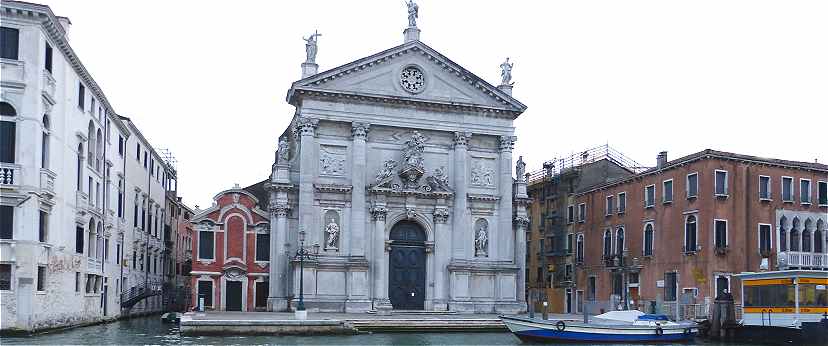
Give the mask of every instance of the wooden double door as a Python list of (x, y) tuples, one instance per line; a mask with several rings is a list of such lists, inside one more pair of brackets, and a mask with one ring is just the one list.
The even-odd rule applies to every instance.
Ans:
[(389, 256), (389, 297), (393, 308), (397, 310), (420, 310), (424, 309), (426, 290), (426, 270), (425, 233), (419, 225), (413, 222), (403, 221), (393, 227), (390, 235), (391, 243), (391, 250)]

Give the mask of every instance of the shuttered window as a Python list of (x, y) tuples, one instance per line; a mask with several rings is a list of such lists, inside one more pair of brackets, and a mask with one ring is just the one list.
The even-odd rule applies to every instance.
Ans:
[(2, 27), (0, 30), (0, 46), (3, 46), (0, 49), (0, 58), (14, 60), (18, 60), (19, 38), (19, 30), (14, 28)]

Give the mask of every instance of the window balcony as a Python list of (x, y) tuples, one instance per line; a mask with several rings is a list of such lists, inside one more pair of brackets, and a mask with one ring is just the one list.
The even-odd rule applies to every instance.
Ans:
[(95, 258), (87, 258), (87, 273), (98, 273), (102, 274), (102, 264), (100, 260)]
[(17, 187), (20, 185), (20, 177), (22, 177), (22, 168), (20, 165), (12, 163), (0, 163), (0, 187), (8, 188)]
[(15, 85), (21, 88), (25, 87), (25, 66), (24, 62), (19, 60), (5, 59), (0, 59), (0, 63), (2, 66), (2, 70), (3, 80), (4, 84), (8, 84)]
[(85, 212), (89, 206), (88, 197), (88, 196), (85, 192), (81, 191), (76, 191), (76, 208), (80, 214), (82, 212), (86, 213)]
[(56, 82), (52, 75), (49, 71), (44, 69), (42, 73), (43, 77), (43, 85), (42, 94), (49, 100), (54, 103), (55, 92), (56, 88)]
[(802, 269), (806, 268), (820, 270), (828, 270), (828, 254), (822, 253), (802, 252), (789, 251), (778, 253), (777, 262), (779, 269), (796, 269), (794, 268)]
[(41, 193), (46, 195), (50, 197), (55, 197), (55, 184), (56, 174), (48, 169), (44, 168), (40, 168), (40, 183)]

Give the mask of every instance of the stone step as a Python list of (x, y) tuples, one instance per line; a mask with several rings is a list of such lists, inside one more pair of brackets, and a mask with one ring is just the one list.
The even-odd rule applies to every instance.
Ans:
[[(390, 314), (393, 315), (455, 315), (458, 313), (455, 311), (438, 311), (416, 310), (392, 310)], [(372, 314), (378, 314), (378, 310), (370, 310), (365, 313)]]

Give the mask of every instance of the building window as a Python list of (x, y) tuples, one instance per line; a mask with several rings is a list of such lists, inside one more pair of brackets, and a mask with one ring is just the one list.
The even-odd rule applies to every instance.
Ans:
[(694, 252), (697, 250), (697, 220), (695, 215), (687, 215), (685, 223), (685, 236), (684, 249), (685, 253)]
[(585, 222), (586, 216), (586, 204), (584, 203), (580, 203), (578, 206), (578, 219), (581, 223)]
[(772, 233), (770, 224), (759, 224), (759, 245), (760, 253), (769, 255), (771, 250), (771, 235)]
[(75, 272), (75, 292), (80, 292), (81, 273), (79, 272)]
[(266, 233), (257, 233), (256, 236), (256, 253), (255, 255), (256, 261), (269, 261), (270, 255), (269, 257), (270, 246), (269, 241), (270, 235)]
[(77, 185), (76, 190), (78, 191), (82, 191), (82, 186), (83, 168), (82, 164), (83, 158), (83, 145), (79, 143), (78, 147), (77, 158), (77, 163), (76, 161), (77, 167)]
[(136, 160), (140, 162), (141, 156), (141, 148), (140, 143), (136, 143)]
[(625, 238), (624, 229), (623, 227), (619, 227), (616, 231), (616, 254), (619, 256), (623, 256), (624, 251), (625, 249)]
[(793, 177), (782, 177), (781, 188), (782, 200), (785, 202), (793, 202)]
[(677, 279), (677, 272), (666, 272), (664, 278), (664, 284), (665, 296), (664, 301), (676, 301), (678, 284)]
[(802, 251), (805, 252), (810, 252), (811, 250), (811, 233), (808, 226), (806, 221), (806, 227), (802, 232)]
[(726, 196), (728, 193), (728, 187), (727, 180), (728, 172), (723, 170), (716, 170), (714, 174), (715, 178), (715, 190), (714, 192), (716, 196)]
[(78, 226), (77, 228), (76, 226), (76, 237), (75, 252), (78, 254), (84, 254), (84, 231), (83, 227)]
[(199, 250), (198, 257), (199, 259), (212, 260), (214, 259), (214, 232), (210, 231), (199, 231)]
[(2, 41), (2, 49), (0, 49), (0, 58), (7, 59), (18, 60), (19, 38), (19, 30), (14, 28), (0, 27), (0, 41)]
[(588, 277), (588, 282), (587, 297), (589, 301), (594, 301), (596, 298), (596, 277), (592, 276)]
[(573, 250), (574, 250), (573, 237), (574, 237), (572, 233), (568, 233), (570, 234), (567, 234), (567, 241), (566, 246), (567, 246), (566, 250), (567, 254), (572, 254)]
[(614, 212), (614, 196), (611, 195), (606, 197), (606, 213), (604, 213), (608, 216), (613, 214)]
[(610, 257), (612, 253), (612, 238), (611, 231), (612, 230), (608, 229), (604, 231), (603, 244), (603, 257), (606, 258), (610, 258)]
[(828, 205), (828, 182), (820, 181), (818, 183), (818, 203), (820, 206), (824, 206)]
[(119, 179), (118, 187), (117, 214), (118, 218), (119, 218), (123, 219), (124, 215), (124, 183), (123, 179)]
[(39, 292), (43, 292), (45, 289), (45, 283), (46, 277), (45, 279), (46, 271), (45, 272), (46, 267), (44, 266), (38, 266), (37, 271), (37, 275), (36, 290)]
[(579, 263), (583, 263), (584, 259), (584, 235), (582, 234), (578, 234), (576, 248), (576, 262)]
[(50, 44), (46, 42), (45, 51), (45, 63), (44, 68), (51, 73), (52, 72), (53, 64), (52, 55), (53, 57), (53, 50)]
[(696, 173), (690, 173), (692, 174), (688, 174), (686, 179), (687, 181), (687, 186), (686, 191), (687, 197), (688, 199), (697, 197), (698, 193), (698, 174)]
[(124, 155), (125, 144), (123, 136), (119, 135), (118, 150), (118, 152), (119, 156), (123, 157)]
[[(84, 110), (85, 104), (85, 87), (80, 81), (78, 84), (78, 107), (82, 110)], [(93, 138), (89, 138), (90, 141)], [(90, 160), (92, 159), (91, 157)]]
[[(90, 110), (89, 108), (90, 113), (94, 116), (95, 107), (96, 105), (96, 101), (94, 97), (93, 96), (90, 100)], [(100, 118), (99, 119), (100, 121)]]
[(573, 205), (569, 205), (567, 209), (567, 222), (570, 223), (574, 223), (575, 219), (575, 214), (574, 216), (575, 210)]
[(770, 181), (770, 177), (768, 176), (759, 176), (759, 199), (762, 200), (770, 200), (771, 198), (771, 194), (770, 190), (771, 186)]
[(783, 251), (781, 252), (787, 251), (787, 241), (786, 218), (787, 217), (783, 216), (780, 220), (779, 227), (779, 251)]
[(254, 283), (256, 292), (255, 297), (255, 308), (267, 308), (267, 300), (269, 288), (269, 282), (265, 281), (258, 281)]
[(199, 301), (202, 297), (204, 300), (204, 307), (212, 307), (213, 305), (212, 289), (213, 281), (198, 281), (198, 297)]
[(626, 192), (622, 192), (618, 194), (618, 206), (617, 210), (618, 214), (622, 214), (625, 213), (626, 207)]
[(43, 243), (47, 242), (48, 228), (49, 214), (41, 209), (39, 212), (39, 242)]
[(654, 229), (652, 223), (648, 223), (645, 225), (644, 236), (644, 243), (643, 256), (653, 256), (654, 234)]
[(803, 204), (810, 204), (811, 202), (811, 181), (808, 179), (800, 179), (800, 203)]
[(10, 206), (2, 205), (0, 208), (0, 239), (13, 239), (14, 215), (14, 207)]
[(650, 185), (645, 187), (645, 201), (644, 199), (645, 208), (650, 208), (654, 206), (655, 190), (655, 185)]
[(148, 156), (146, 151), (145, 150), (144, 155), (143, 166), (145, 169), (145, 171), (148, 167)]
[(727, 220), (722, 220), (716, 219), (714, 221), (715, 243), (715, 248), (727, 248)]
[(663, 203), (671, 203), (673, 200), (673, 180), (671, 179), (663, 182), (663, 191), (662, 195), (663, 199)]
[[(0, 162), (5, 163), (15, 163), (16, 149), (16, 123), (13, 118), (11, 121), (7, 120), (0, 121)], [(16, 117), (16, 111), (9, 103), (3, 102), (0, 105), (0, 115), (7, 117)], [(17, 184), (15, 175), (8, 177), (4, 177), (3, 182), (5, 184)]]
[(817, 223), (817, 228), (814, 232), (814, 253), (823, 253), (825, 249), (824, 248), (824, 242), (828, 240), (824, 240), (825, 233), (824, 228), (824, 222), (820, 219)]
[(0, 264), (0, 290), (4, 290), (6, 291), (11, 290), (11, 284), (12, 280), (11, 275), (12, 274), (11, 270), (12, 264)]

